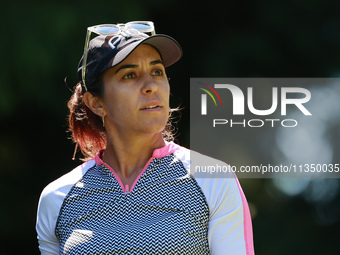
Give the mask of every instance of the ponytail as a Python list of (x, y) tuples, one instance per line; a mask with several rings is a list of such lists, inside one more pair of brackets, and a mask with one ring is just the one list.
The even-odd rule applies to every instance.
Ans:
[(69, 101), (67, 105), (70, 111), (68, 120), (69, 126), (69, 130), (72, 134), (72, 140), (76, 143), (75, 154), (78, 146), (79, 146), (81, 151), (84, 156), (83, 161), (86, 161), (96, 156), (99, 151), (106, 148), (107, 139), (105, 127), (104, 129), (101, 118), (90, 110), (83, 101), (82, 85), (78, 83), (75, 88), (74, 92)]

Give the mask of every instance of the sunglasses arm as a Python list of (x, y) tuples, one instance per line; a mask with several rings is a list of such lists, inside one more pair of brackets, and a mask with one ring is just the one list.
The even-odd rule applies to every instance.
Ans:
[(82, 81), (86, 91), (87, 91), (87, 88), (85, 83), (86, 67), (87, 58), (88, 52), (89, 40), (91, 32), (89, 29), (87, 31), (85, 43), (84, 48), (83, 58), (82, 67)]

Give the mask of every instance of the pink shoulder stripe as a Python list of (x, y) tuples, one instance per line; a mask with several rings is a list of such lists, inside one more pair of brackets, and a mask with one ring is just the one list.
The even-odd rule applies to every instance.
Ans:
[(243, 191), (239, 182), (239, 181), (235, 175), (235, 179), (237, 183), (241, 196), (243, 207), (244, 227), (244, 234), (246, 249), (246, 255), (254, 255), (253, 235), (252, 226), (251, 217), (247, 201)]

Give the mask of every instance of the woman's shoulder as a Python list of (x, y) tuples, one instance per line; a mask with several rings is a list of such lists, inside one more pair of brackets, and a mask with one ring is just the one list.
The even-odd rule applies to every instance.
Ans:
[(38, 239), (40, 244), (40, 248), (44, 247), (44, 249), (57, 251), (57, 246), (58, 241), (55, 235), (54, 231), (59, 212), (65, 198), (75, 183), (95, 164), (94, 159), (84, 163), (74, 169), (56, 180), (47, 185), (42, 192), (40, 198), (38, 206), (37, 218), (36, 225), (36, 230), (38, 235)]
[(188, 149), (181, 147), (174, 153), (183, 163), (192, 177), (193, 176), (205, 195), (210, 212), (209, 231), (209, 245), (214, 254), (223, 254), (227, 253), (238, 254), (254, 254), (251, 217), (247, 201), (233, 168), (226, 163), (222, 161)]
[[(196, 181), (202, 190), (211, 209), (213, 212), (216, 207), (226, 203), (228, 199), (225, 197), (234, 197), (235, 198), (234, 202), (239, 205), (242, 203), (243, 192), (236, 175), (228, 164), (220, 160), (180, 146), (175, 152), (175, 154), (182, 162), (187, 171)], [(229, 200), (229, 206), (232, 206)]]
[(42, 197), (43, 197), (55, 194), (53, 193), (57, 193), (60, 195), (61, 193), (65, 193), (67, 194), (69, 189), (87, 172), (87, 170), (94, 166), (95, 162), (94, 160), (90, 160), (78, 166), (69, 172), (57, 179), (47, 185), (44, 189), (42, 193)]
[(90, 160), (80, 165), (64, 175), (47, 185), (43, 190), (40, 197), (38, 210), (45, 214), (50, 212), (57, 213), (61, 207), (64, 199), (71, 189), (76, 182), (81, 179), (84, 174), (95, 164), (94, 160)]
[(184, 166), (190, 174), (196, 178), (212, 179), (219, 178), (235, 178), (235, 176), (230, 165), (218, 159), (205, 155), (201, 153), (178, 145), (177, 149), (174, 153), (179, 160), (181, 160)]

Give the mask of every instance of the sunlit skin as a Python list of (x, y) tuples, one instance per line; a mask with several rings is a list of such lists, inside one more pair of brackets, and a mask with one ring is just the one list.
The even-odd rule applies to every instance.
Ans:
[(103, 156), (103, 161), (112, 167), (124, 184), (131, 186), (134, 181), (152, 155), (153, 150), (165, 146), (161, 132), (164, 128), (167, 122), (169, 114), (169, 83), (159, 54), (152, 46), (146, 45), (141, 45), (126, 59), (118, 65), (106, 71), (103, 76), (104, 90), (104, 94), (103, 98), (99, 98), (95, 97), (88, 92), (84, 94), (84, 100), (88, 107), (95, 113), (100, 116), (104, 116), (106, 129), (108, 138), (108, 144)]

